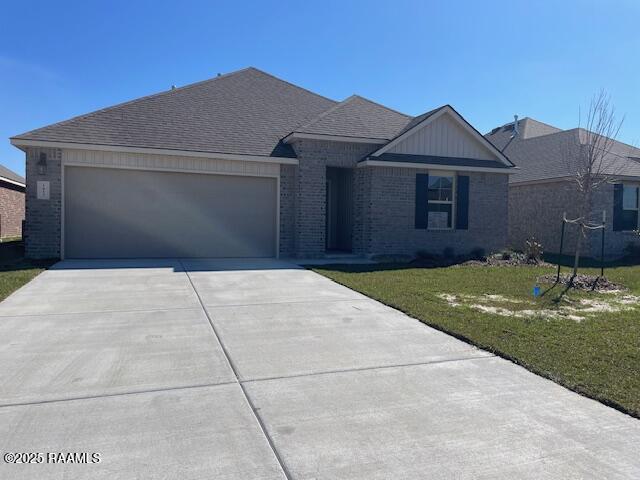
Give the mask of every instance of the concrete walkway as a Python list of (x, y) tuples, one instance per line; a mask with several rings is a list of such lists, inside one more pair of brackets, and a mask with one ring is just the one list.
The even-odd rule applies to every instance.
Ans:
[(430, 328), (394, 310), (309, 271), (276, 260), (143, 260), (139, 261), (62, 261), (0, 304), (0, 452), (100, 453), (100, 464), (8, 464), (0, 460), (0, 479), (272, 479), (514, 479), (640, 479), (640, 422)]

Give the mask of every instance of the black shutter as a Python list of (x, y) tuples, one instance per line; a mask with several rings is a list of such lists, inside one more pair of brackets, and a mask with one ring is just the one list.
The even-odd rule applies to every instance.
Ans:
[(623, 195), (623, 188), (624, 188), (622, 184), (614, 184), (614, 197), (613, 220), (613, 231), (620, 231), (624, 230), (624, 224)]
[(416, 183), (415, 206), (415, 229), (426, 229), (428, 226), (428, 184), (429, 174), (416, 174)]
[(469, 203), (469, 176), (457, 176), (456, 217), (456, 229), (463, 230), (468, 230)]

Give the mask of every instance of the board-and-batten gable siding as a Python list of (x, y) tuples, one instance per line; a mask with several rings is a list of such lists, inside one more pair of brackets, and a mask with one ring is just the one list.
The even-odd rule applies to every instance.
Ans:
[(72, 149), (64, 149), (63, 154), (63, 164), (70, 165), (89, 166), (111, 168), (129, 168), (145, 170), (159, 170), (184, 172), (260, 176), (279, 177), (280, 165), (275, 163), (266, 163), (220, 159), (139, 153), (115, 152)]
[(388, 153), (441, 156), (445, 157), (468, 158), (483, 160), (499, 160), (496, 156), (476, 138), (464, 129), (453, 119), (446, 114), (441, 116), (426, 126), (419, 129), (390, 149)]

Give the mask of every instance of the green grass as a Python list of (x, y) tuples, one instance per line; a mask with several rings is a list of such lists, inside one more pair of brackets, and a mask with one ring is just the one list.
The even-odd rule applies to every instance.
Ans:
[[(554, 272), (550, 267), (485, 267), (457, 266), (445, 268), (417, 268), (404, 264), (324, 266), (315, 271), (351, 288), (407, 313), (429, 325), (504, 357), (569, 388), (640, 418), (640, 306), (633, 306), (624, 311), (580, 313), (584, 319), (580, 321), (546, 315), (545, 312), (560, 312), (569, 305), (580, 307), (579, 301), (609, 302), (621, 295), (571, 291), (560, 299), (561, 287), (557, 286), (538, 299), (533, 299), (532, 290), (538, 276)], [(617, 266), (604, 272), (610, 280), (628, 286), (626, 294), (640, 296), (640, 266)], [(476, 304), (480, 303), (525, 314), (516, 317), (478, 311)], [(441, 294), (457, 295), (460, 305), (454, 307)], [(481, 300), (487, 295), (500, 295), (508, 299)], [(597, 269), (584, 269), (582, 273), (597, 274)], [(542, 285), (544, 291), (551, 286)]]
[(16, 242), (20, 242), (22, 239), (22, 237), (20, 236), (14, 236), (12, 237), (4, 237), (0, 238), (0, 243)]
[(0, 243), (0, 302), (13, 292), (33, 279), (40, 273), (51, 265), (54, 261), (46, 260), (29, 260), (24, 258), (22, 242), (18, 241)]

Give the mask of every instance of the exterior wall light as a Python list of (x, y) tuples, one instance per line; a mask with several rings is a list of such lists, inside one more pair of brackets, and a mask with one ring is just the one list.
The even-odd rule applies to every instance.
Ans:
[(47, 154), (43, 152), (42, 151), (39, 155), (39, 159), (37, 163), (37, 168), (39, 176), (40, 175), (46, 175), (47, 171)]

